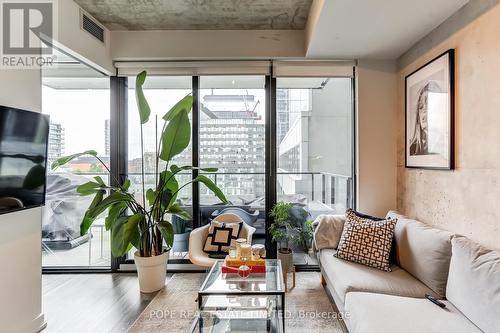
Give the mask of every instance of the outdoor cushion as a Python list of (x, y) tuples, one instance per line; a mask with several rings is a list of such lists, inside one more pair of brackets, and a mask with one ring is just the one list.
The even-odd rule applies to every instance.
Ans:
[(408, 273), (396, 265), (391, 266), (392, 272), (386, 272), (370, 267), (340, 259), (333, 257), (336, 251), (331, 249), (325, 249), (319, 252), (319, 258), (323, 271), (331, 282), (333, 288), (339, 297), (344, 300), (347, 293), (356, 291), (360, 291), (413, 297), (425, 297), (426, 292), (432, 294), (432, 290), (416, 279)]
[(452, 233), (434, 228), (415, 220), (410, 219), (391, 210), (386, 216), (392, 218), (397, 218), (398, 222), (395, 229), (395, 250), (396, 262), (399, 266), (424, 283), (442, 298), (446, 296), (446, 286), (451, 255), (451, 243)]
[(464, 237), (457, 237), (452, 240), (452, 256), (450, 266), (450, 270), (447, 288), (447, 298), (463, 313), (473, 322), (486, 333), (495, 333), (500, 332), (500, 252), (487, 249)]
[(462, 314), (449, 301), (442, 301), (446, 304), (446, 308), (442, 309), (425, 298), (421, 299), (379, 294), (358, 292), (354, 292), (347, 295), (345, 303), (345, 313), (344, 317), (350, 333), (373, 333), (377, 332), (390, 333), (442, 333), (446, 332), (461, 333), (467, 333), (482, 332), (475, 325)]

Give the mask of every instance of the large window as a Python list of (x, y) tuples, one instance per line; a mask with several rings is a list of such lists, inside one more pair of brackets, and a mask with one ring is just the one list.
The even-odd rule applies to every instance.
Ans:
[(315, 258), (308, 253), (311, 245), (310, 224), (319, 214), (343, 214), (346, 208), (352, 206), (353, 128), (352, 82), (350, 78), (278, 78), (276, 95), (277, 143), (277, 200), (293, 203), (295, 212), (293, 222), (302, 233), (297, 234), (294, 249), (295, 255), (294, 260), (296, 264), (316, 264)]
[(244, 221), (256, 228), (255, 239), (263, 242), (265, 238), (265, 164), (265, 76), (201, 76), (200, 81), (200, 92), (199, 97), (200, 121), (199, 132), (200, 150), (199, 159), (201, 167), (218, 167), (218, 172), (210, 176), (213, 180), (222, 190), (230, 202), (229, 206), (221, 204), (217, 198), (204, 187), (200, 185), (201, 224), (205, 224), (218, 215), (226, 212), (239, 214)]
[[(48, 156), (49, 164), (61, 156), (92, 149), (97, 151), (99, 158), (109, 166), (110, 150), (110, 130), (109, 126), (110, 104), (109, 78), (60, 53), (57, 59), (63, 62), (42, 70), (42, 111), (50, 116), (50, 123)], [(93, 197), (81, 197), (76, 191), (77, 186), (99, 175), (107, 183), (109, 176), (104, 167), (94, 157), (81, 157), (54, 171), (48, 170), (47, 183), (46, 204), (43, 210), (42, 231), (42, 262), (44, 267), (109, 267), (111, 259), (109, 233), (105, 231), (103, 219), (99, 218), (93, 225), (88, 235), (80, 236), (80, 224), (84, 214)]]

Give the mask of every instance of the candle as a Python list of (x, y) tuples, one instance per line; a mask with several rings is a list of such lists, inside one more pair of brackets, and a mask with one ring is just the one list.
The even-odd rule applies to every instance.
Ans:
[(244, 238), (240, 238), (236, 240), (236, 258), (241, 258), (241, 245), (246, 243), (246, 239)]
[(251, 259), (252, 255), (251, 245), (249, 244), (241, 244), (240, 247), (240, 259), (243, 260), (247, 260)]

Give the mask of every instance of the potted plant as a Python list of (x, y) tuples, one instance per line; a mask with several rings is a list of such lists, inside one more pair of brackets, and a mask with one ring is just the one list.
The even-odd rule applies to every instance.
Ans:
[[(189, 145), (191, 133), (191, 124), (188, 116), (194, 99), (188, 94), (171, 108), (163, 117), (164, 123), (156, 153), (156, 175), (155, 186), (146, 190), (144, 163), (142, 167), (142, 200), (136, 198), (130, 188), (130, 181), (127, 177), (123, 182), (113, 179), (112, 186), (108, 185), (98, 176), (93, 180), (78, 186), (77, 191), (82, 196), (93, 195), (93, 199), (84, 216), (80, 226), (80, 235), (85, 235), (98, 216), (105, 213), (105, 229), (111, 231), (111, 245), (113, 255), (117, 257), (127, 254), (134, 246), (137, 250), (134, 256), (139, 278), (140, 290), (147, 293), (156, 291), (162, 288), (165, 282), (169, 252), (173, 244), (174, 236), (173, 226), (169, 220), (173, 214), (185, 220), (190, 220), (192, 216), (177, 203), (177, 194), (190, 183), (199, 182), (207, 186), (222, 202), (227, 203), (225, 195), (208, 177), (200, 175), (181, 186), (175, 177), (180, 171), (199, 169), (192, 166), (178, 166), (172, 163), (173, 158), (184, 151)], [(148, 122), (151, 111), (143, 91), (147, 73), (144, 71), (136, 76), (136, 100), (140, 116), (141, 130), (141, 142), (143, 142), (143, 125)], [(94, 156), (101, 165), (111, 174), (110, 169), (97, 155), (96, 151), (90, 150), (63, 157), (51, 164), (53, 170), (80, 156), (87, 155)], [(216, 168), (202, 168), (203, 172), (216, 172)], [(166, 162), (163, 170), (159, 170), (161, 160)], [(141, 153), (144, 161), (144, 148), (141, 144)]]
[(173, 216), (172, 221), (174, 236), (174, 240), (172, 250), (175, 252), (184, 252), (188, 251), (189, 243), (189, 239), (190, 233), (193, 229), (186, 227), (186, 220), (177, 216)]
[(281, 260), (282, 267), (284, 272), (290, 271), (293, 266), (293, 252), (290, 246), (290, 241), (294, 239), (293, 228), (289, 220), (289, 211), (294, 206), (290, 203), (282, 202), (277, 202), (271, 210), (270, 215), (273, 219), (273, 222), (269, 228), (270, 233), (274, 242), (276, 242), (278, 249), (277, 254), (277, 258)]

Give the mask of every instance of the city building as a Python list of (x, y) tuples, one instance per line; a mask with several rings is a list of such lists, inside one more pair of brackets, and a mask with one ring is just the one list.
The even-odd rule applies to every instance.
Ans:
[(48, 147), (48, 151), (49, 161), (51, 162), (61, 157), (65, 154), (65, 130), (63, 126), (58, 123), (50, 122), (49, 130)]

